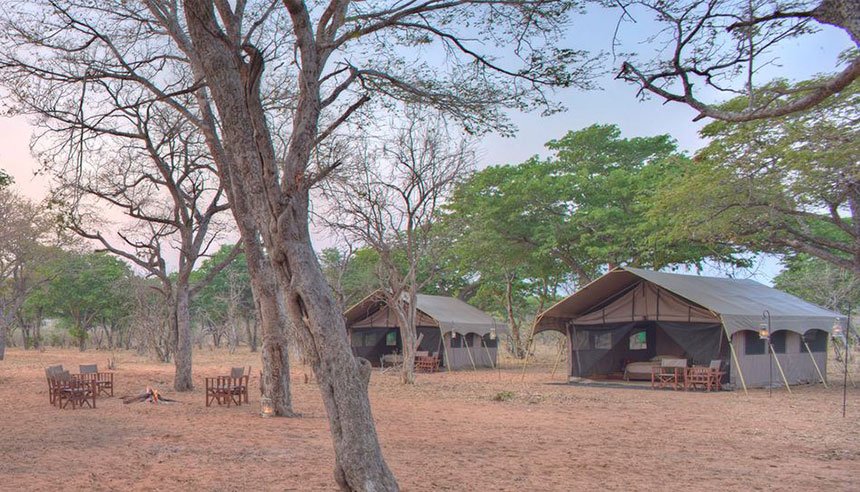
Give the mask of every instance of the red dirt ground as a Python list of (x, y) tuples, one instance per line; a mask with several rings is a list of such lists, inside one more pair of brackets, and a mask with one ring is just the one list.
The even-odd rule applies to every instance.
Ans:
[[(396, 376), (375, 371), (369, 386), (376, 422), (386, 459), (405, 491), (515, 490), (519, 491), (624, 490), (860, 490), (860, 389), (849, 388), (848, 419), (841, 418), (841, 377), (831, 388), (799, 387), (792, 396), (775, 389), (771, 398), (764, 390), (713, 394), (550, 385), (549, 367), (532, 368), (521, 384), (517, 367), (508, 369), (420, 375), (415, 387), (400, 386)], [(255, 376), (259, 369), (259, 354), (203, 351), (195, 354), (195, 390), (190, 393), (171, 392), (173, 367), (124, 352), (117, 353), (116, 397), (98, 400), (97, 409), (60, 410), (49, 405), (43, 367), (61, 362), (70, 369), (81, 363), (106, 363), (110, 353), (51, 349), (43, 353), (10, 348), (0, 366), (0, 490), (132, 490), (155, 491), (184, 490), (238, 491), (336, 490), (332, 476), (333, 453), (326, 418), (315, 384), (304, 384), (301, 366), (292, 371), (295, 407), (303, 416), (295, 419), (259, 419), (259, 380), (251, 379), (251, 405), (205, 408), (202, 377), (223, 374), (231, 365), (252, 364)], [(181, 402), (173, 405), (122, 404), (119, 396), (138, 393), (150, 385)], [(514, 392), (508, 401), (494, 401), (492, 397), (502, 391)]]

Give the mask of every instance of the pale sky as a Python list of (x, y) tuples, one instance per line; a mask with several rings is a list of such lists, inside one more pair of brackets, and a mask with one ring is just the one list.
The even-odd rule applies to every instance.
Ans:
[[(649, 136), (667, 133), (674, 137), (682, 150), (692, 153), (704, 144), (696, 133), (706, 122), (692, 123), (692, 118), (697, 114), (691, 109), (676, 103), (664, 104), (659, 100), (637, 101), (635, 87), (613, 79), (615, 70), (622, 61), (608, 58), (607, 63), (612, 64), (612, 73), (599, 81), (602, 90), (585, 92), (575, 89), (559, 91), (557, 96), (570, 110), (548, 117), (532, 114), (511, 113), (510, 117), (519, 129), (515, 138), (503, 138), (497, 135), (488, 135), (479, 142), (480, 166), (521, 162), (534, 155), (546, 155), (543, 143), (564, 135), (567, 131), (580, 129), (595, 123), (619, 125), (624, 137)], [(779, 56), (779, 64), (767, 68), (764, 80), (774, 75), (800, 81), (818, 73), (832, 71), (839, 53), (853, 45), (845, 32), (825, 26), (820, 33), (787, 43)], [(0, 166), (14, 177), (17, 190), (36, 200), (43, 199), (49, 186), (43, 177), (33, 175), (38, 166), (28, 150), (32, 129), (24, 118), (0, 118)], [(569, 46), (597, 51), (610, 51), (617, 15), (601, 12), (578, 18), (567, 40)], [(623, 26), (621, 39), (632, 44), (653, 27), (643, 18), (637, 24)], [(765, 260), (753, 277), (768, 284), (779, 269), (775, 259)], [(328, 242), (323, 238), (317, 238), (319, 243)]]

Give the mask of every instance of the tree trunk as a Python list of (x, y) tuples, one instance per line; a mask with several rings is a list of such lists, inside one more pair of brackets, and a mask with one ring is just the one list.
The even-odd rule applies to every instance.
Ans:
[(308, 358), (314, 370), (327, 412), (335, 451), (335, 479), (344, 491), (397, 491), (399, 488), (382, 455), (378, 440), (367, 391), (371, 367), (367, 360), (354, 358), (346, 334), (345, 321), (339, 305), (318, 263), (311, 244), (308, 229), (307, 196), (294, 197), (278, 220), (276, 234), (271, 237), (274, 248), (272, 256), (280, 286), (285, 287), (285, 303), (291, 319), (299, 331)]
[(86, 349), (86, 332), (84, 327), (80, 326), (79, 325), (77, 333), (79, 351), (84, 352)]
[(246, 317), (245, 322), (245, 329), (249, 348), (251, 353), (257, 352), (257, 323), (256, 318), (253, 322), (250, 318)]
[(176, 347), (174, 353), (175, 374), (174, 381), (174, 390), (179, 391), (189, 391), (193, 389), (192, 372), (192, 343), (190, 305), (188, 286), (177, 282), (176, 289), (175, 318)]
[(401, 383), (406, 384), (415, 384), (415, 378), (414, 365), (416, 346), (415, 312), (416, 295), (412, 294), (409, 301), (404, 305), (399, 294), (387, 300), (390, 308), (394, 310), (398, 320), (398, 324), (401, 337), (403, 362), (401, 372)]
[(511, 334), (512, 345), (511, 350), (515, 358), (521, 358), (525, 356), (521, 348), (521, 341), (520, 328), (514, 316), (513, 303), (513, 285), (514, 275), (512, 274), (505, 273), (506, 293), (505, 292), (506, 310), (506, 314), (508, 319), (508, 323)]
[(35, 315), (33, 331), (34, 335), (34, 348), (40, 351), (43, 351), (43, 344), (41, 332), (41, 326), (43, 321), (42, 310), (38, 309)]
[(296, 416), (292, 409), (287, 332), (288, 322), (286, 314), (278, 301), (277, 285), (271, 265), (265, 257), (255, 229), (252, 228), (253, 232), (243, 236), (243, 244), (245, 251), (252, 291), (260, 321), (263, 339), (262, 354), (263, 373), (261, 383), (262, 397), (273, 404), (275, 416)]
[[(320, 74), (319, 59), (308, 53), (302, 55), (302, 70), (309, 73), (297, 80), (303, 95), (298, 100), (299, 111), (291, 138), (289, 163), (284, 163), (285, 183), (278, 185), (278, 167), (259, 93), (259, 79), (263, 66), (262, 57), (248, 48), (244, 52), (252, 55), (250, 64), (225, 34), (215, 17), (213, 2), (209, 0), (184, 0), (186, 23), (194, 46), (193, 61), (206, 83), (217, 108), (225, 145), (213, 143), (217, 136), (211, 126), (205, 130), (223, 183), (231, 189), (231, 202), (238, 222), (253, 219), (264, 237), (276, 278), (275, 288), (281, 293), (290, 321), (301, 339), (306, 356), (311, 361), (327, 412), (335, 453), (335, 479), (344, 491), (398, 491), (399, 487), (382, 456), (366, 390), (370, 375), (370, 362), (354, 358), (347, 338), (343, 314), (324, 276), (312, 247), (308, 227), (309, 197), (305, 174), (316, 135), (313, 122), (319, 117), (319, 91), (307, 91), (308, 84), (318, 84)], [(239, 211), (235, 205), (246, 198), (253, 206)], [(295, 19), (293, 24), (308, 27), (310, 18)], [(299, 7), (292, 2), (285, 6), (292, 16)], [(248, 240), (246, 231), (242, 231), (243, 240)]]

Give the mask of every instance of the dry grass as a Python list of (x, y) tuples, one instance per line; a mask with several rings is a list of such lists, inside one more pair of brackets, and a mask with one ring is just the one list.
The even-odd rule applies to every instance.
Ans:
[[(374, 373), (370, 390), (377, 426), (387, 460), (405, 491), (444, 490), (856, 490), (860, 470), (860, 389), (849, 388), (849, 419), (841, 419), (841, 387), (799, 387), (791, 397), (782, 391), (714, 394), (573, 387), (548, 384), (553, 351), (549, 349), (543, 365), (530, 370), (521, 384), (519, 368), (509, 362), (503, 370), (420, 375), (416, 386), (403, 387), (394, 375)], [(250, 364), (259, 370), (259, 354), (203, 351), (195, 355), (195, 392), (180, 394), (170, 391), (173, 368), (127, 353), (117, 353), (117, 398), (99, 399), (97, 410), (59, 410), (48, 405), (43, 367), (60, 362), (75, 369), (80, 362), (105, 364), (111, 353), (51, 349), (43, 353), (10, 348), (0, 370), (0, 490), (328, 490), (335, 489), (331, 474), (333, 455), (324, 411), (315, 386), (303, 383), (302, 367), (293, 370), (295, 407), (304, 416), (296, 419), (259, 419), (258, 380), (252, 380), (250, 406), (205, 408), (202, 377), (221, 374), (231, 365)], [(174, 405), (122, 404), (118, 396), (140, 392), (151, 385), (182, 402)]]

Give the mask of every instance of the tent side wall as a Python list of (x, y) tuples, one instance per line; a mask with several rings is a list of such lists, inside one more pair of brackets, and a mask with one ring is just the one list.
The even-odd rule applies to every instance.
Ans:
[[(497, 345), (496, 340), (490, 340), (488, 336), (484, 336), (482, 344), (482, 337), (476, 334), (469, 334), (467, 335), (457, 334), (453, 342), (451, 338), (450, 333), (446, 333), (444, 338), (445, 348), (443, 351), (443, 366), (448, 367), (453, 370), (466, 369), (471, 369), (474, 360), (475, 367), (494, 367), (497, 360)], [(447, 359), (444, 358), (447, 350)], [(487, 353), (489, 350), (489, 358)]]
[[(757, 342), (758, 333), (750, 331), (740, 331), (733, 334), (732, 339), (744, 379), (748, 387), (767, 387), (771, 380), (771, 373), (774, 386), (781, 386), (783, 382), (776, 361), (772, 362), (765, 344)], [(819, 383), (820, 379), (809, 352), (805, 351), (801, 336), (797, 333), (789, 331), (773, 332), (774, 336), (784, 337), (784, 350), (782, 342), (773, 344), (781, 366), (789, 384)], [(826, 339), (822, 350), (820, 345), (812, 347), (812, 355), (826, 378), (827, 347)], [(740, 381), (735, 364), (731, 364), (730, 381), (739, 388)]]

